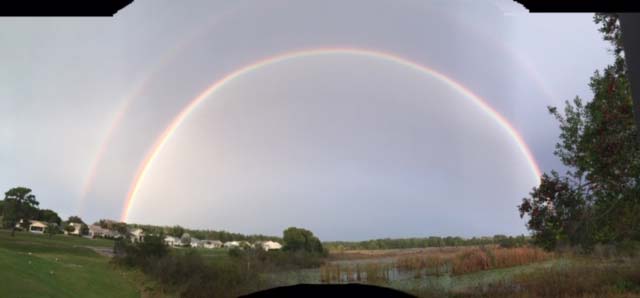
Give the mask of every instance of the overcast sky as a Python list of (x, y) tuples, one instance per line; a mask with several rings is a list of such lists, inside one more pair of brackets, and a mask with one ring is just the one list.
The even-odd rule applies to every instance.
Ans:
[[(545, 110), (548, 105), (560, 106), (577, 95), (590, 100), (589, 76), (613, 61), (590, 14), (530, 14), (512, 1), (369, 1), (199, 1), (137, 0), (112, 18), (0, 18), (0, 187), (5, 190), (18, 185), (32, 188), (43, 208), (52, 208), (65, 217), (77, 214), (89, 222), (102, 218), (118, 219), (136, 171), (157, 138), (188, 102), (217, 80), (239, 68), (268, 57), (297, 50), (336, 47), (352, 47), (390, 53), (438, 71), (482, 97), (521, 133), (543, 171), (561, 168), (552, 152), (558, 133), (556, 122)], [(224, 85), (191, 113), (166, 144), (144, 178), (131, 210), (129, 222), (230, 230), (235, 232), (279, 235), (288, 226), (308, 227), (324, 240), (357, 240), (373, 238), (442, 235), (476, 236), (526, 233), (515, 207), (535, 184), (529, 166), (510, 135), (466, 96), (437, 79), (396, 63), (357, 55), (336, 54), (292, 59), (257, 69)]]

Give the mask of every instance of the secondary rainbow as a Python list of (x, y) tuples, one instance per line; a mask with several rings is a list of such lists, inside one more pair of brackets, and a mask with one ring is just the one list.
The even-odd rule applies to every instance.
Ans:
[(212, 94), (221, 88), (227, 83), (248, 73), (266, 66), (271, 65), (291, 59), (322, 55), (354, 55), (374, 58), (392, 62), (399, 64), (436, 78), (447, 84), (470, 99), (484, 111), (490, 115), (516, 142), (520, 151), (525, 157), (528, 163), (533, 177), (539, 182), (541, 173), (535, 159), (523, 138), (507, 119), (495, 110), (483, 99), (459, 83), (441, 73), (420, 64), (389, 53), (367, 49), (351, 48), (318, 48), (313, 49), (288, 52), (261, 60), (238, 69), (230, 73), (213, 83), (189, 102), (173, 119), (157, 139), (138, 168), (128, 192), (121, 217), (121, 221), (126, 221), (141, 185), (145, 177), (164, 146), (178, 128), (191, 113), (195, 109)]
[(84, 214), (84, 204), (89, 193), (93, 188), (99, 167), (115, 134), (119, 128), (133, 101), (144, 93), (148, 89), (154, 78), (159, 72), (165, 68), (181, 54), (192, 45), (194, 41), (199, 39), (221, 21), (233, 15), (234, 12), (244, 6), (237, 6), (230, 9), (225, 10), (217, 15), (209, 17), (207, 21), (201, 26), (199, 30), (192, 31), (184, 40), (178, 43), (173, 47), (164, 52), (160, 58), (147, 72), (143, 74), (132, 90), (124, 96), (106, 132), (90, 165), (89, 170), (82, 185), (78, 199), (78, 203), (76, 212), (80, 214)]

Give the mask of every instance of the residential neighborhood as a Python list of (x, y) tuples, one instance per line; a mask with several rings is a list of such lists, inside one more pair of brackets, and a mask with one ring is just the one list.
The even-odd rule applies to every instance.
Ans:
[[(168, 235), (164, 236), (163, 242), (170, 247), (177, 248), (184, 248), (188, 247), (195, 248), (215, 249), (224, 248), (228, 249), (237, 248), (253, 248), (257, 247), (266, 251), (273, 250), (280, 250), (283, 245), (275, 241), (256, 241), (252, 243), (248, 241), (229, 241), (225, 242), (214, 239), (198, 239), (185, 232), (179, 237)], [(153, 235), (145, 233), (142, 228), (126, 228), (126, 235), (117, 231), (105, 228), (98, 224), (94, 224), (86, 226), (84, 223), (74, 222), (66, 222), (63, 228), (58, 227), (65, 235), (80, 236), (93, 239), (99, 238), (117, 239), (127, 237), (132, 243), (143, 242), (146, 235)], [(16, 229), (20, 230), (24, 229), (29, 232), (41, 234), (45, 233), (50, 224), (57, 226), (57, 223), (48, 223), (43, 221), (35, 220), (28, 220), (28, 224), (25, 229), (24, 220), (20, 220), (16, 225)], [(118, 223), (114, 221), (104, 221), (111, 223)], [(87, 227), (83, 232), (83, 226)]]

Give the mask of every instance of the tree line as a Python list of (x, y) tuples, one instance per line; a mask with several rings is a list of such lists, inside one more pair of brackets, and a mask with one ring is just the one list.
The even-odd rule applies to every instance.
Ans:
[(499, 245), (503, 247), (513, 247), (526, 245), (529, 242), (530, 238), (524, 235), (517, 236), (495, 235), (491, 237), (478, 237), (466, 238), (449, 236), (445, 237), (441, 237), (435, 236), (419, 238), (399, 238), (395, 239), (389, 238), (352, 242), (354, 241), (333, 241), (324, 243), (326, 247), (332, 250), (368, 250), (391, 249), (402, 249), (417, 248), (440, 247), (470, 246), (491, 245)]

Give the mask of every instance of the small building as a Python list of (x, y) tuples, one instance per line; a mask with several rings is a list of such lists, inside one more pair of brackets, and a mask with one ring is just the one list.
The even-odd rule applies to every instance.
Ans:
[(224, 245), (223, 244), (221, 241), (217, 240), (203, 240), (203, 247), (206, 248), (212, 249), (216, 248), (220, 248)]
[(180, 246), (181, 244), (181, 239), (177, 237), (171, 236), (165, 236), (164, 241), (164, 243), (168, 245), (173, 247)]
[(63, 232), (67, 235), (79, 235), (81, 234), (81, 230), (82, 224), (80, 223), (68, 223), (68, 226), (72, 226), (74, 229), (73, 231), (69, 232), (65, 230), (65, 232)]
[[(45, 222), (34, 220), (28, 220), (29, 224), (27, 228), (29, 232), (42, 234), (45, 230), (47, 227), (47, 223)], [(16, 224), (16, 228), (20, 229), (22, 228), (22, 224), (25, 220), (21, 220)]]
[(111, 230), (100, 227), (102, 226), (96, 225), (91, 225), (87, 228), (89, 228), (89, 234), (88, 234), (90, 238), (99, 238), (97, 237), (104, 238), (115, 238), (118, 234), (115, 232)]
[(241, 244), (237, 241), (228, 241), (230, 242), (225, 242), (223, 245), (223, 247), (228, 248), (239, 247), (240, 245)]
[(191, 246), (193, 248), (203, 247), (203, 245), (202, 241), (194, 237), (191, 237), (190, 247)]
[(272, 241), (264, 241), (266, 242), (261, 242), (260, 245), (263, 249), (267, 251), (272, 250), (278, 250), (282, 248), (282, 246), (280, 243)]
[(134, 229), (129, 231), (129, 237), (132, 242), (142, 242), (144, 239), (144, 232), (142, 229), (138, 228)]
[(240, 241), (239, 244), (240, 247), (245, 248), (253, 248), (254, 246), (254, 245), (247, 241)]

